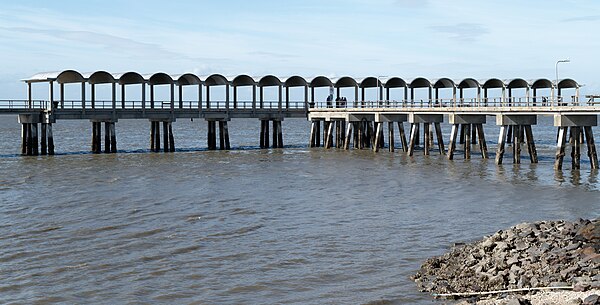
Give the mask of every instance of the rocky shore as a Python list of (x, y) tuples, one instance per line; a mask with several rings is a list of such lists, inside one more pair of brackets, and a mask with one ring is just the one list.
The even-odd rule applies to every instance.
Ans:
[[(463, 293), (458, 297), (469, 297), (474, 301), (484, 297), (506, 297), (512, 293), (500, 291), (510, 290), (517, 293), (531, 295), (549, 287), (559, 287), (574, 292), (597, 292), (600, 287), (600, 219), (592, 220), (579, 220), (574, 222), (564, 221), (544, 221), (532, 223), (523, 223), (496, 233), (479, 241), (468, 244), (456, 245), (446, 254), (426, 260), (413, 278), (420, 290), (438, 296), (452, 297), (456, 294)], [(585, 300), (580, 299), (581, 303), (574, 300), (559, 301), (555, 304), (568, 304), (566, 301), (581, 304)], [(529, 298), (521, 298), (515, 304), (529, 304)], [(556, 296), (557, 292), (543, 292), (547, 294)]]

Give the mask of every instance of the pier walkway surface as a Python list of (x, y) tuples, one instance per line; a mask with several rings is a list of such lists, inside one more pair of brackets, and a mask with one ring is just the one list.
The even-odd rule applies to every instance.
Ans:
[[(597, 123), (597, 117), (600, 110), (594, 96), (579, 97), (579, 83), (571, 79), (556, 80), (540, 79), (530, 81), (522, 79), (501, 80), (494, 78), (481, 81), (470, 78), (457, 81), (447, 78), (432, 80), (421, 78), (407, 80), (397, 77), (369, 77), (358, 79), (350, 77), (329, 78), (321, 75), (310, 79), (299, 76), (281, 78), (271, 75), (260, 77), (241, 75), (230, 77), (214, 74), (203, 77), (192, 74), (170, 75), (163, 73), (144, 75), (132, 72), (114, 74), (103, 71), (83, 74), (73, 70), (50, 73), (41, 73), (26, 79), (28, 98), (24, 100), (0, 100), (0, 114), (17, 114), (22, 125), (21, 153), (25, 155), (54, 154), (52, 124), (59, 120), (73, 119), (92, 121), (92, 152), (102, 153), (102, 126), (104, 122), (104, 153), (116, 152), (116, 122), (121, 119), (146, 119), (150, 121), (150, 147), (152, 151), (174, 151), (175, 147), (172, 125), (178, 118), (203, 119), (208, 123), (207, 149), (217, 149), (217, 136), (220, 149), (231, 149), (227, 121), (238, 118), (255, 118), (261, 121), (259, 134), (260, 148), (270, 147), (269, 124), (273, 126), (272, 147), (283, 148), (282, 121), (286, 118), (307, 118), (311, 123), (309, 147), (370, 148), (376, 151), (384, 147), (384, 127), (387, 123), (387, 147), (391, 152), (396, 148), (394, 133), (397, 124), (402, 150), (411, 156), (423, 143), (423, 151), (427, 156), (436, 144), (439, 152), (453, 159), (458, 137), (465, 158), (471, 158), (471, 146), (477, 143), (483, 158), (488, 158), (487, 146), (483, 129), (488, 117), (493, 116), (500, 129), (495, 162), (501, 165), (507, 144), (512, 144), (513, 163), (521, 163), (521, 145), (526, 145), (531, 162), (537, 163), (537, 153), (531, 126), (537, 124), (537, 115), (553, 115), (557, 134), (556, 169), (561, 169), (567, 144), (571, 146), (572, 168), (580, 168), (581, 144), (587, 144), (587, 152), (592, 169), (599, 168), (592, 129)], [(32, 86), (39, 83), (48, 85), (48, 100), (36, 100), (32, 99)], [(76, 100), (65, 100), (65, 85), (80, 86), (80, 98)], [(441, 130), (445, 119), (452, 127), (446, 151)], [(110, 93), (110, 100), (96, 100), (96, 90), (100, 84)], [(155, 86), (168, 86), (168, 99), (156, 99)], [(239, 87), (250, 87), (252, 100), (239, 100), (238, 93)], [(270, 87), (276, 88), (275, 101), (266, 101), (264, 89)], [(184, 87), (194, 88), (193, 98), (184, 98)], [(132, 99), (127, 86), (134, 86), (140, 99)], [(329, 94), (319, 98), (314, 90), (329, 89)], [(298, 100), (291, 100), (290, 88), (300, 92)], [(375, 100), (367, 100), (366, 90), (375, 90)], [(354, 98), (342, 97), (342, 91), (353, 91)], [(216, 92), (219, 100), (211, 99), (215, 87), (223, 88)], [(404, 122), (410, 125), (409, 131), (405, 133)], [(38, 139), (38, 123), (41, 131)]]

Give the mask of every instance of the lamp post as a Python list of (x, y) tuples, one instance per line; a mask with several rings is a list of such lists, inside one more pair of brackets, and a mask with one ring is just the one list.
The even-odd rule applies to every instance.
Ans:
[[(556, 63), (555, 67), (556, 85), (557, 90), (558, 88), (559, 77), (558, 70), (558, 64), (561, 63), (570, 63), (570, 59), (564, 59), (562, 60), (558, 60)], [(557, 93), (557, 99), (559, 99), (558, 92)]]

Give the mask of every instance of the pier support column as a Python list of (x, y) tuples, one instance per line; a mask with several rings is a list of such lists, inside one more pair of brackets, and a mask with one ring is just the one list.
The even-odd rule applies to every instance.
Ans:
[(382, 140), (382, 134), (383, 124), (380, 122), (375, 122), (376, 131), (375, 132), (375, 139), (373, 147), (372, 146), (373, 151), (378, 152), (380, 148), (380, 143)]
[[(312, 148), (316, 146), (315, 141), (316, 134), (315, 136), (316, 128), (316, 121), (312, 120), (311, 123), (309, 138), (309, 148)], [(261, 138), (261, 149), (263, 145), (262, 140), (262, 136)], [(262, 128), (262, 123), (261, 125), (261, 130)]]
[(315, 142), (315, 147), (320, 147), (321, 145), (321, 122), (322, 121), (318, 120), (316, 122), (316, 126), (315, 137), (316, 135)]
[[(260, 143), (260, 148), (269, 148), (270, 146), (270, 135), (269, 128), (270, 120), (268, 119), (261, 119)], [(277, 140), (276, 129), (276, 125), (274, 122), (273, 126), (274, 130), (273, 129), (274, 135), (273, 140)], [(274, 148), (277, 143), (274, 142), (274, 144), (273, 142)]]
[(154, 142), (155, 146), (155, 152), (159, 152), (161, 148), (161, 141), (160, 122), (158, 121), (156, 122), (155, 123), (155, 138)]
[(453, 160), (453, 157), (456, 146), (456, 140), (459, 128), (459, 124), (452, 124), (450, 137), (449, 144), (448, 155), (447, 155), (449, 160)]
[(156, 137), (155, 138), (156, 131), (156, 127), (155, 129), (156, 122), (152, 121), (151, 120), (150, 133), (150, 149), (153, 153), (155, 150), (155, 143)]
[(598, 169), (598, 159), (595, 144), (593, 135), (592, 128), (591, 126), (584, 126), (584, 132), (587, 143), (588, 155), (592, 169)]
[(40, 144), (41, 151), (40, 152), (41, 155), (47, 155), (47, 123), (41, 123), (41, 127)]
[(411, 156), (413, 155), (415, 146), (416, 144), (417, 135), (420, 123), (411, 123), (411, 128), (410, 135), (409, 146), (408, 155)]
[(571, 153), (572, 169), (580, 169), (580, 158), (581, 154), (580, 143), (581, 139), (580, 138), (581, 134), (580, 131), (581, 127), (577, 126), (576, 127), (572, 127), (570, 128), (572, 141), (571, 142)]
[(229, 135), (228, 122), (226, 121), (222, 121), (223, 129), (222, 127), (223, 132), (222, 136), (224, 140), (225, 148), (226, 150), (230, 150), (231, 148)]
[(537, 150), (535, 145), (535, 141), (533, 135), (531, 125), (524, 125), (523, 127), (525, 135), (525, 137), (527, 145), (531, 163), (538, 163)]
[(38, 136), (38, 125), (37, 123), (33, 123), (32, 125), (31, 123), (32, 131), (32, 151), (32, 155), (36, 156), (39, 155)]
[(513, 127), (512, 125), (513, 135), (513, 163), (516, 164), (520, 164), (521, 152), (521, 143), (522, 145), (520, 134), (521, 125), (514, 125)]
[[(441, 114), (410, 113), (408, 116), (408, 120), (411, 124), (411, 133), (410, 138), (409, 149), (408, 153), (411, 157), (415, 148), (418, 144), (419, 139), (418, 139), (420, 131), (418, 126), (423, 123), (424, 129), (423, 135), (424, 147), (424, 154), (429, 156), (429, 152), (432, 142), (432, 138), (433, 136), (431, 128), (432, 124), (435, 124), (441, 134), (441, 127), (436, 124), (443, 122), (443, 115)], [(443, 141), (439, 141), (438, 144), (440, 147), (440, 151), (443, 155)]]
[(503, 164), (502, 163), (505, 150), (505, 145), (506, 137), (508, 126), (503, 124), (500, 128), (498, 143), (495, 161), (497, 165)]
[(217, 138), (216, 131), (216, 121), (207, 121), (207, 146), (208, 150), (216, 150), (216, 136)]
[(272, 148), (278, 148), (278, 126), (276, 121), (274, 120), (272, 120)]
[(282, 121), (283, 120), (279, 120), (278, 123), (278, 148), (284, 148), (283, 136)]
[(385, 147), (385, 122), (387, 125), (388, 151), (393, 152), (395, 151), (395, 140), (394, 123), (397, 123), (401, 143), (403, 151), (407, 152), (409, 148), (407, 142), (403, 123), (408, 121), (408, 114), (377, 113), (375, 112), (373, 120), (375, 124), (374, 140), (372, 145), (372, 149), (377, 152), (380, 149)]
[(116, 133), (115, 122), (111, 122), (109, 126), (111, 138), (110, 141), (110, 152), (112, 153), (116, 153), (117, 151), (117, 146)]
[(353, 122), (353, 148), (358, 149), (360, 148), (360, 141), (362, 141), (361, 137), (360, 139), (361, 129), (361, 122)]
[(325, 121), (324, 124), (324, 135), (325, 143), (324, 147), (327, 149), (331, 148), (332, 144), (333, 137), (332, 132), (333, 134), (333, 128), (335, 124), (335, 122), (333, 121)]
[(348, 122), (344, 124), (348, 125), (346, 127), (344, 141), (343, 149), (346, 150), (350, 149), (349, 148), (351, 139), (354, 133), (353, 134), (353, 129), (354, 123), (352, 122)]
[[(44, 155), (48, 154), (53, 155), (54, 153), (54, 145), (52, 129), (52, 122), (54, 121), (49, 115), (49, 113), (34, 113), (18, 114), (18, 121), (21, 125), (21, 147), (20, 151), (22, 155), (33, 156), (41, 154)], [(38, 130), (38, 124), (40, 124), (40, 130)], [(38, 131), (39, 133), (39, 140), (38, 137)]]
[[(477, 127), (475, 127), (477, 131), (477, 136), (479, 140), (479, 146), (482, 156), (483, 159), (488, 159), (488, 153), (486, 141), (484, 131), (483, 125), (484, 124), (481, 123), (473, 125)], [(535, 151), (535, 147), (533, 144), (533, 151)], [(533, 142), (533, 135), (532, 137), (532, 144)], [(537, 154), (536, 156), (536, 161), (537, 159)]]
[(502, 161), (506, 143), (511, 142), (513, 143), (513, 164), (520, 164), (521, 154), (521, 146), (527, 138), (528, 152), (532, 163), (538, 163), (537, 153), (532, 132), (531, 131), (531, 125), (537, 124), (537, 115), (524, 115), (498, 114), (496, 117), (496, 124), (502, 126), (500, 131), (496, 157), (496, 164), (502, 164)]
[(269, 145), (270, 139), (269, 120), (267, 120), (265, 121), (264, 130), (264, 148), (269, 148), (270, 144)]
[(92, 121), (92, 142), (91, 147), (92, 153), (96, 154), (101, 153), (101, 134), (102, 136), (101, 127), (101, 122), (98, 122)]
[(26, 123), (22, 123), (21, 126), (21, 154), (23, 155), (27, 155), (28, 141), (28, 124)]
[(566, 139), (568, 127), (559, 127), (558, 130), (558, 139), (554, 166), (555, 170), (562, 170), (563, 162), (565, 154), (565, 149)]
[(47, 126), (47, 137), (48, 151), (48, 155), (54, 155), (55, 153), (55, 149), (53, 137), (53, 125), (52, 123), (48, 123)]
[(424, 155), (429, 155), (430, 145), (431, 144), (429, 139), (430, 129), (430, 124), (428, 123), (424, 123), (423, 126), (424, 126), (424, 130), (423, 134), (424, 136)]
[(111, 135), (110, 122), (104, 122), (105, 128), (104, 150), (104, 153), (110, 153), (111, 141)]
[(571, 165), (572, 169), (580, 169), (581, 144), (587, 143), (587, 153), (590, 163), (592, 169), (598, 169), (598, 161), (597, 154), (592, 131), (592, 127), (597, 125), (597, 115), (566, 115), (556, 114), (554, 117), (554, 125), (558, 127), (559, 132), (558, 136), (556, 157), (555, 164), (555, 169), (559, 170), (562, 169), (562, 165), (565, 154), (565, 145), (570, 134), (571, 156)]
[(388, 122), (388, 146), (389, 144), (388, 151), (390, 152), (394, 152), (395, 148), (394, 133), (394, 122)]
[(444, 155), (445, 153), (445, 149), (442, 132), (441, 127), (441, 123), (437, 122), (435, 124), (434, 122), (435, 129), (438, 145), (439, 151), (441, 155)]
[(168, 152), (170, 151), (169, 146), (169, 122), (165, 121), (162, 122), (163, 128), (163, 147), (164, 152)]
[(407, 140), (406, 136), (403, 122), (399, 122), (397, 123), (399, 131), (399, 132), (402, 148), (404, 152), (408, 152), (408, 147)]

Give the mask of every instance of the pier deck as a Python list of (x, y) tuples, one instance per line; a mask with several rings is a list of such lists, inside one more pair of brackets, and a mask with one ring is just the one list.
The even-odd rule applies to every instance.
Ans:
[[(122, 119), (145, 119), (150, 121), (150, 146), (152, 151), (161, 151), (161, 146), (167, 152), (176, 150), (171, 125), (178, 119), (204, 119), (208, 125), (207, 147), (216, 150), (218, 137), (220, 149), (230, 149), (228, 123), (231, 119), (252, 118), (260, 120), (260, 148), (283, 147), (282, 121), (286, 118), (307, 118), (311, 123), (309, 147), (344, 148), (370, 148), (376, 151), (384, 147), (384, 129), (387, 122), (389, 150), (395, 151), (394, 129), (397, 124), (402, 150), (411, 155), (422, 146), (425, 156), (437, 144), (440, 153), (453, 160), (459, 138), (465, 159), (471, 158), (471, 145), (478, 144), (483, 158), (488, 158), (486, 139), (482, 127), (490, 116), (495, 118), (500, 131), (496, 153), (496, 163), (501, 165), (507, 144), (512, 146), (514, 163), (520, 163), (521, 145), (526, 145), (531, 162), (537, 163), (537, 154), (531, 126), (537, 124), (538, 115), (553, 115), (557, 134), (556, 169), (561, 169), (567, 144), (571, 146), (572, 168), (579, 168), (581, 144), (587, 143), (587, 152), (592, 168), (598, 168), (598, 164), (592, 129), (597, 123), (600, 106), (596, 101), (597, 95), (586, 96), (586, 101), (580, 101), (578, 83), (568, 78), (554, 82), (547, 79), (528, 81), (522, 79), (500, 80), (495, 78), (479, 81), (469, 78), (456, 82), (446, 77), (432, 81), (424, 78), (418, 78), (407, 81), (397, 77), (387, 78), (385, 82), (375, 77), (356, 79), (345, 77), (330, 79), (321, 75), (309, 81), (299, 75), (281, 79), (270, 74), (257, 79), (246, 75), (227, 77), (217, 74), (201, 77), (189, 73), (175, 76), (159, 73), (143, 76), (134, 72), (112, 74), (104, 71), (82, 74), (73, 70), (52, 73), (42, 73), (25, 80), (28, 90), (28, 100), (0, 100), (0, 114), (18, 114), (22, 129), (21, 147), (23, 155), (37, 155), (41, 145), (41, 154), (54, 154), (52, 124), (60, 120), (89, 120), (92, 124), (92, 152), (102, 153), (102, 126), (104, 122), (104, 152), (117, 152), (115, 123)], [(49, 86), (49, 100), (32, 100), (32, 84), (44, 83)], [(80, 100), (65, 100), (65, 84), (79, 84), (81, 89)], [(111, 87), (111, 100), (96, 100), (96, 85), (106, 84)], [(140, 100), (127, 99), (126, 90), (127, 85), (137, 85), (141, 90)], [(446, 151), (441, 129), (444, 120), (448, 120), (452, 130)], [(170, 99), (155, 99), (155, 86), (169, 86)], [(197, 98), (187, 101), (182, 94), (184, 86), (197, 86)], [(241, 101), (238, 97), (239, 87), (251, 87), (252, 97), (251, 101)], [(278, 96), (275, 101), (266, 101), (264, 91), (268, 87), (276, 87)], [(290, 88), (302, 88), (303, 99), (295, 102), (290, 96)], [(222, 100), (211, 99), (211, 87), (223, 87)], [(354, 88), (354, 98), (349, 100), (340, 94), (343, 88)], [(315, 90), (322, 87), (329, 88), (328, 99), (317, 97)], [(377, 97), (373, 102), (366, 99), (366, 91), (369, 87), (376, 90)], [(400, 99), (394, 99), (392, 90), (401, 90)], [(426, 90), (426, 98), (418, 97), (416, 90)], [(38, 139), (38, 124), (41, 124), (41, 139)], [(407, 133), (404, 129), (404, 123), (411, 124)], [(272, 122), (272, 143), (269, 129)], [(116, 97), (120, 86), (120, 99)]]

